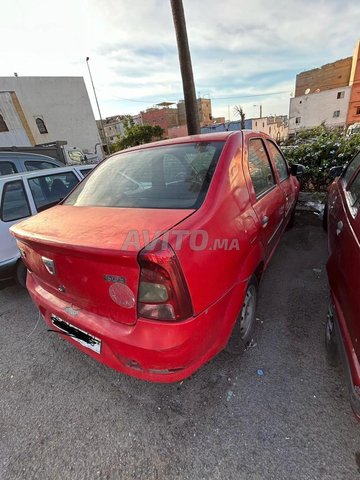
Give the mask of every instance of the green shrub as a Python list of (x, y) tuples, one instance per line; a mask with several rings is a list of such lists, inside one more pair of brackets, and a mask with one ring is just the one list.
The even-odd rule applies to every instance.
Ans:
[(360, 133), (347, 137), (340, 131), (322, 125), (308, 130), (302, 130), (283, 144), (283, 149), (286, 157), (290, 164), (297, 163), (303, 164), (307, 169), (302, 179), (302, 189), (306, 191), (325, 191), (332, 180), (329, 176), (329, 171), (331, 167), (338, 165), (344, 165), (360, 150)]

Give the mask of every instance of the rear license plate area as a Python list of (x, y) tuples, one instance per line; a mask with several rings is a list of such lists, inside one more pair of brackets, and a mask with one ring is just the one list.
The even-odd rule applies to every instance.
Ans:
[(75, 341), (79, 343), (83, 346), (99, 354), (100, 354), (101, 350), (101, 340), (78, 328), (67, 322), (55, 315), (51, 315), (52, 324), (60, 330), (65, 334), (70, 337)]

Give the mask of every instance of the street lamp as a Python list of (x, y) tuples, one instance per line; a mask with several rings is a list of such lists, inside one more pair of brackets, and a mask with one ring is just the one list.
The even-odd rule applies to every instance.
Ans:
[(100, 119), (101, 129), (103, 133), (104, 138), (106, 142), (108, 152), (106, 153), (110, 154), (110, 149), (107, 137), (105, 133), (105, 131), (102, 118), (100, 109), (93, 80), (89, 64), (89, 57), (86, 57), (86, 61), (92, 86), (93, 88), (95, 98)]
[(253, 105), (253, 107), (259, 107), (260, 109), (260, 118), (262, 118), (262, 105), (261, 104), (259, 105)]

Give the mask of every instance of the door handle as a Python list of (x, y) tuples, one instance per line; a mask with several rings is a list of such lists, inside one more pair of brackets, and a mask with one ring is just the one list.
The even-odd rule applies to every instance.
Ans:
[(336, 233), (337, 237), (341, 232), (343, 228), (343, 226), (344, 226), (342, 221), (340, 221), (337, 224), (337, 228)]
[(263, 228), (265, 228), (267, 225), (269, 221), (269, 217), (268, 216), (264, 216), (262, 219), (262, 222), (261, 223)]

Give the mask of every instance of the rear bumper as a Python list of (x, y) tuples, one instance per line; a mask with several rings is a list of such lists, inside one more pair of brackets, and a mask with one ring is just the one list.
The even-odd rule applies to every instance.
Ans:
[(179, 323), (162, 322), (143, 319), (139, 319), (135, 325), (126, 325), (81, 309), (77, 310), (74, 306), (58, 298), (42, 288), (38, 283), (34, 275), (28, 273), (27, 282), (27, 287), (34, 302), (38, 307), (46, 322), (52, 329), (57, 330), (51, 320), (51, 316), (55, 315), (74, 326), (101, 340), (101, 352), (97, 353), (80, 344), (68, 336), (62, 335), (65, 339), (84, 352), (108, 366), (129, 375), (145, 380), (164, 383), (180, 381), (192, 374), (221, 350), (226, 345), (238, 312), (238, 302), (231, 302), (233, 294), (242, 302), (241, 292), (245, 293), (245, 285), (241, 285), (227, 294), (207, 310), (197, 316)]
[(11, 259), (3, 262), (0, 262), (0, 282), (14, 278), (16, 270), (16, 266), (17, 262), (19, 259), (19, 257), (15, 257)]
[(360, 365), (352, 344), (350, 335), (347, 328), (345, 319), (340, 306), (333, 294), (332, 296), (333, 306), (334, 320), (336, 339), (338, 348), (346, 379), (347, 386), (349, 391), (351, 406), (357, 419), (360, 421)]

